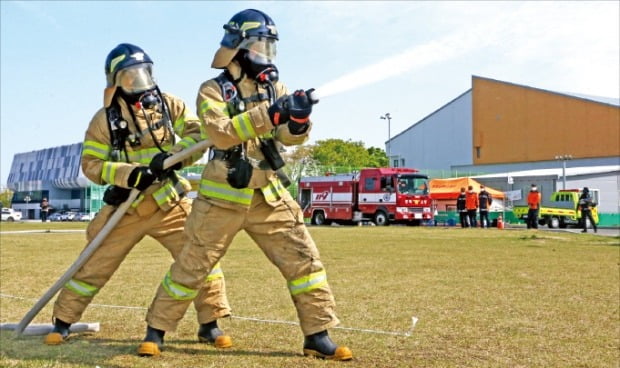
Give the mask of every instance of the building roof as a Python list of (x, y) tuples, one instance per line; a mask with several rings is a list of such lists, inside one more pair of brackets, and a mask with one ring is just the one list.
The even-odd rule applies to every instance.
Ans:
[[(515, 171), (474, 176), (471, 178), (487, 178), (506, 177), (510, 176), (515, 177), (550, 176), (554, 176), (561, 177), (563, 169), (561, 168), (551, 168), (549, 169), (539, 169), (519, 171)], [(616, 172), (616, 173), (620, 172), (620, 165), (608, 165), (606, 166), (578, 167), (570, 167), (565, 170), (567, 176), (574, 176), (612, 173)]]

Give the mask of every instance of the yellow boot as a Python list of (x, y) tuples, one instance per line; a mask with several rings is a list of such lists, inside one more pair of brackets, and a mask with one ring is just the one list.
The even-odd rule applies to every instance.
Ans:
[(147, 326), (147, 332), (144, 340), (139, 346), (136, 353), (140, 356), (148, 357), (157, 356), (161, 354), (161, 347), (163, 346), (164, 340), (165, 331), (157, 329)]
[(230, 336), (225, 335), (223, 331), (219, 328), (217, 324), (217, 320), (216, 320), (209, 323), (201, 324), (198, 333), (198, 338), (200, 342), (212, 344), (217, 348), (223, 349), (232, 347), (232, 340)]
[(69, 336), (71, 324), (56, 318), (54, 322), (54, 327), (52, 331), (45, 336), (44, 341), (45, 345), (58, 345), (63, 343), (67, 338)]
[(305, 337), (303, 352), (305, 356), (310, 356), (329, 360), (344, 361), (351, 360), (353, 356), (351, 351), (349, 348), (342, 346), (337, 346), (328, 335), (327, 331), (324, 331), (311, 335)]

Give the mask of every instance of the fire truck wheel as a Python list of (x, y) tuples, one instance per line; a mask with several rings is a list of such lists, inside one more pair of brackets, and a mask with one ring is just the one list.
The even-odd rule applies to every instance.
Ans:
[(312, 224), (317, 225), (324, 225), (326, 224), (324, 212), (318, 211), (314, 213), (312, 219)]
[(389, 220), (386, 213), (382, 211), (377, 211), (374, 216), (374, 221), (377, 226), (384, 226), (388, 225), (389, 221)]

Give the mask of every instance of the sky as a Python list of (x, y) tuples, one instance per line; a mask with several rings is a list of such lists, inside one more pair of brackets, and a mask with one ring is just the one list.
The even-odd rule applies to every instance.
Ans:
[[(102, 106), (105, 83), (104, 62), (108, 53), (119, 43), (128, 42), (141, 46), (154, 61), (154, 75), (162, 91), (181, 97), (194, 112), (198, 85), (220, 73), (209, 66), (224, 32), (222, 26), (237, 12), (249, 8), (261, 9), (273, 18), (280, 36), (276, 63), (282, 80), (290, 90), (316, 88), (321, 100), (314, 108), (311, 118), (314, 124), (309, 143), (332, 138), (364, 142), (364, 146), (385, 148), (385, 142), (470, 89), (472, 75), (559, 92), (616, 98), (620, 95), (620, 1), (236, 1), (22, 1), (0, 0), (0, 186), (5, 186), (14, 154), (81, 142), (90, 119)], [(379, 119), (388, 112), (392, 119)]]

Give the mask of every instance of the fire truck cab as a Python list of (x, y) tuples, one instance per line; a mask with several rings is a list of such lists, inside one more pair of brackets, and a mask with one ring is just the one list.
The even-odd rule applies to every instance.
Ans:
[(299, 184), (299, 201), (304, 213), (304, 217), (311, 219), (312, 224), (320, 225), (335, 222), (357, 222), (371, 219), (376, 225), (382, 226), (392, 223), (404, 223), (410, 225), (418, 225), (433, 218), (432, 203), (428, 188), (428, 177), (414, 169), (406, 168), (362, 168), (359, 173), (331, 175), (301, 178)]

